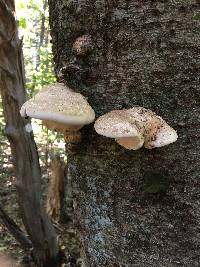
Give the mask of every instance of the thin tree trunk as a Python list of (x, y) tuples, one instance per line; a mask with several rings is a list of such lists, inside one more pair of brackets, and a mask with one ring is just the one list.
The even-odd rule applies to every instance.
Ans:
[(24, 75), (22, 56), (22, 49), (20, 40), (18, 38), (17, 24), (14, 15), (14, 1), (6, 1), (0, 0), (0, 86), (2, 98), (5, 119), (6, 123), (5, 134), (7, 135), (10, 142), (14, 163), (15, 171), (17, 179), (17, 187), (19, 199), (19, 203), (20, 211), (22, 216), (23, 222), (32, 242), (35, 256), (36, 257), (38, 266), (59, 266), (56, 262), (58, 254), (58, 247), (56, 241), (56, 235), (53, 227), (49, 219), (44, 212), (41, 203), (41, 175), (37, 151), (33, 138), (32, 130), (30, 132), (30, 122), (22, 119), (19, 112), (21, 106), (25, 100)]
[[(144, 1), (104, 0), (58, 1), (49, 0), (51, 33), (57, 74), (62, 71), (64, 82), (86, 96), (96, 112), (97, 117), (113, 109), (130, 108), (137, 105), (152, 109), (164, 118), (171, 125), (178, 130), (179, 138), (177, 142), (166, 147), (151, 150), (141, 149), (137, 151), (128, 151), (116, 144), (114, 140), (97, 135), (92, 126), (86, 127), (82, 130), (83, 138), (76, 151), (68, 157), (70, 173), (74, 184), (74, 196), (76, 200), (76, 215), (88, 266), (126, 266), (130, 267), (169, 266), (199, 266), (200, 245), (199, 232), (200, 227), (199, 162), (200, 155), (199, 128), (200, 96), (199, 92), (200, 72), (199, 50), (200, 40), (199, 1), (188, 0), (182, 1)], [(94, 50), (82, 56), (75, 55), (73, 48), (74, 41), (85, 33), (92, 36)], [(156, 188), (163, 179), (167, 180), (165, 192), (149, 193), (149, 180)]]
[(46, 16), (45, 14), (48, 6), (48, 2), (49, 1), (45, 0), (43, 2), (43, 11), (41, 15), (41, 20), (40, 33), (39, 44), (37, 50), (37, 56), (36, 71), (40, 64), (41, 59), (40, 61), (40, 51), (41, 53), (40, 49), (41, 49), (43, 45), (45, 40), (45, 36), (46, 28), (45, 29)]
[(61, 220), (62, 216), (62, 212), (64, 211), (63, 206), (64, 208), (64, 200), (65, 180), (65, 165), (63, 161), (60, 157), (60, 156), (56, 154), (51, 157), (51, 174), (49, 183), (49, 187), (47, 199), (47, 214), (52, 217), (55, 221), (59, 222)]
[(45, 47), (48, 47), (49, 41), (50, 32), (49, 26), (49, 24), (48, 27), (45, 32)]

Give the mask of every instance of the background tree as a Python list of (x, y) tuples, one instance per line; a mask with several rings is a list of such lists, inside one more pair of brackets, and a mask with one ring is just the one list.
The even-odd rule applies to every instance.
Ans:
[[(83, 140), (74, 152), (69, 154), (69, 172), (73, 180), (77, 223), (85, 253), (86, 266), (199, 266), (200, 241), (198, 237), (200, 222), (199, 191), (199, 111), (200, 95), (198, 90), (200, 77), (199, 46), (200, 35), (199, 28), (199, 1), (149, 1), (126, 1), (118, 0), (106, 1), (100, 0), (66, 1), (62, 0), (58, 1), (49, 0), (51, 33), (52, 37), (54, 58), (57, 74), (62, 75), (62, 79), (75, 90), (85, 95), (98, 116), (114, 109), (130, 108), (137, 105), (152, 109), (164, 118), (178, 131), (179, 137), (177, 142), (167, 147), (151, 150), (141, 149), (137, 151), (127, 151), (112, 140), (96, 134), (92, 126), (82, 130)], [(73, 50), (73, 44), (77, 38), (85, 34), (91, 35), (93, 50), (85, 55), (76, 55)], [(162, 180), (167, 182), (163, 193)], [(148, 190), (156, 186), (157, 190)]]
[(23, 63), (21, 42), (18, 37), (17, 23), (14, 16), (15, 9), (14, 0), (6, 1), (0, 0), (0, 73), (0, 85), (6, 125), (5, 132), (10, 142), (17, 180), (16, 184), (18, 192), (20, 210), (23, 222), (32, 242), (33, 253), (38, 266), (58, 266), (58, 248), (54, 229), (49, 219), (44, 212), (41, 203), (41, 175), (37, 152), (32, 133), (30, 129), (30, 122), (22, 119), (19, 112), (21, 106), (25, 100), (25, 88)]
[(29, 96), (33, 95), (40, 89), (45, 85), (51, 83), (55, 81), (55, 76), (53, 71), (52, 56), (51, 46), (50, 41), (49, 34), (48, 11), (48, 5), (47, 0), (32, 0), (30, 1), (16, 0), (17, 16), (19, 23), (20, 36), (24, 37), (23, 38), (23, 48), (25, 61), (26, 81), (27, 91)]

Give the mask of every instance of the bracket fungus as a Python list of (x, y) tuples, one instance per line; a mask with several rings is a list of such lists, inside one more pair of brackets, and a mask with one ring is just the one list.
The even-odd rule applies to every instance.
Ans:
[(85, 125), (89, 124), (93, 122), (95, 118), (95, 112), (88, 103), (85, 97), (78, 93), (74, 92), (63, 84), (59, 83), (54, 84), (46, 87), (32, 98), (23, 104), (21, 108), (20, 113), (22, 117), (30, 117), (42, 120), (44, 125), (48, 128), (64, 134), (66, 142), (75, 142), (79, 141), (80, 137), (78, 131)]
[(127, 149), (134, 150), (138, 150), (144, 145), (145, 148), (150, 149), (157, 147), (161, 147), (167, 145), (176, 141), (178, 136), (175, 130), (171, 127), (159, 116), (150, 110), (142, 107), (134, 107), (130, 109), (120, 110), (114, 110), (105, 114), (97, 119), (94, 126), (97, 133), (107, 137), (114, 138), (116, 142)]
[(91, 51), (92, 51), (93, 47), (92, 40), (91, 36), (88, 34), (84, 34), (86, 35), (83, 35), (77, 38), (73, 44), (73, 50), (77, 56), (83, 56), (87, 54)]

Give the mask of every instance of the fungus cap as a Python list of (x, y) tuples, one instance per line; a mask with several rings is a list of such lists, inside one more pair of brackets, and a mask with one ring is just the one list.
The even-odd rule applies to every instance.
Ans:
[(134, 150), (138, 149), (142, 146), (144, 141), (136, 125), (132, 123), (131, 122), (128, 118), (126, 112), (123, 110), (114, 110), (104, 115), (97, 119), (95, 123), (94, 127), (97, 133), (104, 136), (112, 138), (115, 138), (116, 142), (117, 142), (128, 149), (132, 149)]
[(144, 143), (144, 147), (150, 149), (163, 146), (168, 145), (176, 141), (178, 137), (177, 133), (172, 127), (167, 124), (167, 122), (155, 113), (148, 109), (146, 109), (142, 107), (133, 107), (133, 108), (126, 110), (130, 117), (129, 118), (132, 122), (136, 121), (135, 122), (140, 131), (143, 132), (145, 142)]
[(131, 137), (136, 135), (138, 134), (138, 130), (136, 126), (130, 123), (128, 119), (127, 120), (126, 115), (123, 110), (114, 110), (112, 111), (107, 113), (97, 119), (94, 126), (98, 134), (108, 137), (113, 138), (127, 137)]
[(158, 127), (157, 126), (157, 130), (150, 136), (152, 137), (148, 139), (150, 140), (146, 140), (144, 144), (145, 148), (151, 149), (157, 147), (162, 147), (168, 145), (177, 141), (178, 137), (177, 132), (164, 121), (164, 123)]
[(142, 107), (134, 107), (130, 109), (120, 110), (116, 110), (109, 112), (98, 118), (94, 125), (96, 132), (107, 137), (115, 138), (118, 143), (126, 148), (135, 150), (140, 148), (144, 143), (144, 147), (150, 149), (157, 147), (161, 147), (167, 145), (176, 141), (178, 136), (175, 130), (167, 124), (165, 120), (158, 116), (150, 110)]
[(94, 111), (88, 103), (85, 97), (78, 93), (73, 92), (67, 87), (62, 84), (59, 83), (46, 87), (31, 99), (24, 103), (22, 107), (20, 112), (22, 117), (26, 117), (26, 116), (46, 121), (51, 124), (55, 124), (66, 125), (71, 125), (80, 128), (84, 125), (89, 124), (95, 119), (95, 115)]

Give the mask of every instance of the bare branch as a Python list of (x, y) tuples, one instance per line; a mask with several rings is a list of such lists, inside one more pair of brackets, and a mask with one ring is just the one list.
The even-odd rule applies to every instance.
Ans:
[(0, 207), (0, 219), (5, 226), (14, 237), (21, 245), (24, 249), (28, 249), (32, 248), (32, 243), (26, 235), (18, 226), (5, 212), (1, 206)]

